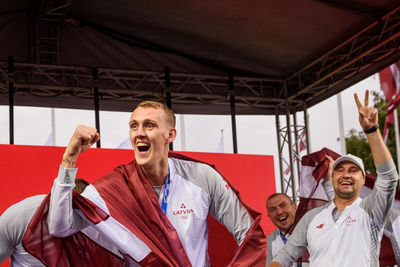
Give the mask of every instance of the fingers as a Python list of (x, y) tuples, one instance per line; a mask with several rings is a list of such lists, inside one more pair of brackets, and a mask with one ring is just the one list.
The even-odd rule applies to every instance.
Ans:
[(368, 120), (372, 120), (377, 116), (377, 112), (378, 113), (376, 108), (370, 107), (367, 111), (366, 119), (367, 118)]
[[(364, 102), (364, 107), (368, 107), (369, 105), (369, 90), (367, 90), (365, 91)], [(354, 93), (354, 98), (358, 109), (361, 109), (363, 106), (360, 101), (358, 96), (357, 93)]]
[[(95, 133), (93, 130), (89, 130), (86, 134), (86, 140), (88, 140), (91, 144), (93, 140), (97, 139), (98, 139), (99, 133), (98, 135), (96, 128), (95, 131), (96, 129)], [(98, 140), (94, 141), (96, 142)]]
[(326, 158), (329, 160), (330, 164), (332, 163), (333, 165), (334, 161), (333, 158), (331, 156), (327, 155), (326, 154)]
[(365, 118), (367, 116), (364, 109), (362, 108), (360, 108), (359, 111), (359, 115), (363, 118)]
[(91, 127), (82, 125), (79, 125), (76, 130), (75, 134), (74, 134), (76, 138), (77, 138), (80, 140), (81, 144), (85, 146), (88, 145), (89, 147), (95, 143), (99, 140), (99, 133), (98, 133), (96, 128)]
[(73, 134), (76, 136), (84, 139), (89, 140), (93, 139), (96, 135), (97, 133), (97, 129), (95, 128), (83, 125), (79, 125), (76, 129), (75, 133)]
[(328, 155), (325, 154), (325, 158), (329, 160), (329, 164), (327, 172), (325, 176), (323, 177), (324, 181), (328, 181), (331, 180), (332, 176), (333, 168), (334, 161), (333, 158)]
[(99, 133), (96, 133), (92, 135), (94, 136), (89, 140), (89, 145), (91, 146), (98, 141), (99, 141), (100, 138)]
[(371, 115), (371, 119), (374, 119), (378, 117), (378, 110), (375, 108), (374, 107), (372, 114)]
[(371, 106), (370, 108), (369, 103), (369, 90), (365, 91), (364, 101), (364, 105), (362, 105), (359, 99), (357, 94), (354, 94), (354, 98), (358, 109), (359, 115), (359, 120), (361, 127), (365, 130), (377, 125), (378, 121), (378, 113), (377, 109)]
[(69, 154), (78, 154), (85, 151), (86, 150), (94, 143), (99, 140), (99, 135), (96, 128), (91, 127), (83, 125), (79, 125), (76, 129), (68, 145), (67, 150)]
[(82, 125), (79, 125), (72, 136), (68, 145), (64, 153), (62, 161), (62, 166), (65, 168), (71, 168), (75, 167), (79, 154), (86, 151), (88, 149), (96, 142), (100, 139), (99, 134), (96, 128), (86, 126)]
[(369, 90), (366, 90), (365, 93), (364, 102), (364, 106), (368, 107), (369, 105)]
[(362, 105), (358, 97), (357, 93), (354, 93), (354, 98), (358, 109), (360, 110), (362, 106)]

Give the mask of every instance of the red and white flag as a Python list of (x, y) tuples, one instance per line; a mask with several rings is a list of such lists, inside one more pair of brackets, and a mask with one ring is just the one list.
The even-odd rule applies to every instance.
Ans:
[(379, 72), (380, 81), (382, 90), (385, 96), (386, 101), (388, 101), (388, 109), (385, 122), (384, 128), (383, 135), (385, 142), (387, 141), (389, 126), (394, 123), (394, 116), (393, 112), (400, 104), (400, 82), (399, 78), (400, 78), (399, 62), (397, 62)]

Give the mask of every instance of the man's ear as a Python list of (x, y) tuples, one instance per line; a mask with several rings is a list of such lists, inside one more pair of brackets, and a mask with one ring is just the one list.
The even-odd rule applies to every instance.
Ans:
[(174, 128), (170, 128), (168, 136), (166, 142), (168, 144), (172, 143), (175, 139), (177, 134), (176, 131), (176, 129)]

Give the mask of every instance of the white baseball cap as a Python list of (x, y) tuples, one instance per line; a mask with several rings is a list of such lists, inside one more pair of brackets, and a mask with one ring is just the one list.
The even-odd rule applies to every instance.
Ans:
[(351, 154), (346, 154), (348, 155), (344, 155), (336, 159), (333, 165), (333, 170), (335, 170), (338, 165), (343, 162), (349, 162), (353, 163), (358, 166), (361, 170), (364, 176), (365, 176), (365, 173), (363, 161), (358, 157)]

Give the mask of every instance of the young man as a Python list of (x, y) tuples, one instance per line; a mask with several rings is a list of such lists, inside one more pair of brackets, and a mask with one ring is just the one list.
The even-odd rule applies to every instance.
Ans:
[[(394, 254), (398, 265), (400, 265), (400, 210), (393, 207), (390, 210), (384, 225), (384, 235), (389, 238), (391, 242)], [(324, 184), (323, 182), (325, 192), (327, 195), (329, 200), (332, 200), (334, 197), (334, 192), (332, 182), (332, 170), (334, 161), (330, 156), (326, 156), (330, 162), (328, 171), (327, 175), (324, 179)]]
[(274, 256), (276, 256), (280, 249), (284, 247), (289, 236), (287, 233), (294, 222), (297, 205), (286, 194), (280, 193), (275, 193), (268, 197), (266, 205), (268, 213), (268, 215), (272, 222), (277, 228), (277, 229), (270, 234), (267, 238), (268, 243), (267, 260), (267, 266), (270, 264)]
[[(208, 226), (207, 219), (209, 213), (227, 228), (239, 246), (232, 259), (231, 264), (239, 264), (259, 266), (265, 265), (265, 253), (266, 241), (259, 224), (259, 215), (243, 204), (221, 175), (208, 165), (177, 155), (173, 157), (168, 156), (168, 146), (176, 138), (175, 117), (172, 111), (160, 102), (144, 101), (132, 113), (129, 123), (130, 131), (130, 139), (134, 149), (135, 160), (127, 165), (117, 167), (115, 171), (93, 183), (82, 195), (90, 200), (107, 214), (101, 222), (95, 222), (94, 226), (98, 231), (99, 235), (110, 240), (117, 249), (118, 255), (142, 265), (152, 264), (157, 261), (159, 265), (172, 266), (209, 266), (209, 260), (207, 252), (208, 244)], [(77, 127), (63, 156), (59, 174), (53, 185), (50, 212), (48, 219), (50, 233), (56, 236), (68, 236), (90, 224), (91, 219), (72, 209), (71, 202), (71, 186), (77, 171), (75, 165), (80, 153), (84, 152), (100, 138), (96, 129), (82, 125)]]
[[(273, 258), (278, 254), (279, 250), (283, 248), (287, 241), (290, 235), (288, 233), (294, 223), (297, 207), (296, 203), (291, 200), (290, 197), (285, 194), (281, 193), (276, 193), (267, 198), (267, 207), (268, 215), (274, 225), (278, 228), (270, 234), (267, 238), (268, 243), (267, 260), (267, 266), (271, 263)], [(328, 172), (322, 183), (325, 191), (329, 198), (331, 198), (333, 188), (332, 184), (330, 180), (330, 173)], [(309, 266), (307, 262), (297, 263), (293, 263), (293, 267), (304, 267)]]
[(379, 266), (379, 246), (383, 231), (383, 225), (392, 206), (398, 177), (394, 163), (378, 129), (378, 115), (376, 109), (368, 106), (368, 90), (365, 94), (364, 107), (360, 102), (356, 93), (355, 98), (359, 113), (359, 121), (366, 134), (377, 169), (378, 177), (373, 191), (369, 197), (362, 200), (359, 196), (361, 188), (365, 182), (365, 173), (362, 160), (352, 155), (346, 155), (338, 158), (333, 165), (332, 181), (335, 193), (334, 200), (326, 205), (312, 210), (305, 214), (296, 226), (286, 245), (273, 260), (269, 266), (285, 266), (301, 255), (306, 248), (310, 254), (310, 266)]

